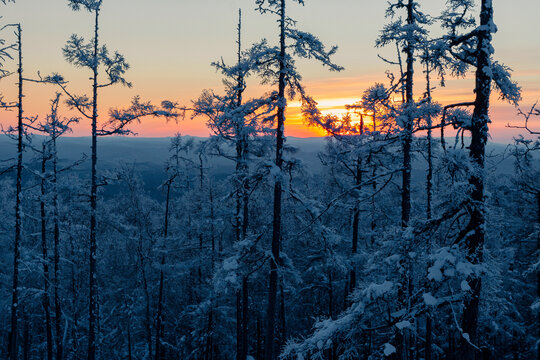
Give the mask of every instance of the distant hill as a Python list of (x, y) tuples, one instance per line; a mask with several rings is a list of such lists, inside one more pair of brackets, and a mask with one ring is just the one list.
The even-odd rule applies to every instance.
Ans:
[[(155, 193), (157, 188), (162, 182), (164, 178), (164, 164), (169, 155), (170, 138), (116, 137), (98, 138), (98, 154), (99, 162), (98, 166), (100, 170), (110, 170), (122, 164), (133, 165), (145, 182), (147, 191)], [(295, 156), (302, 161), (308, 171), (317, 172), (323, 169), (316, 154), (324, 150), (325, 138), (318, 137), (314, 138), (303, 138), (287, 137), (287, 145), (297, 148)], [(62, 137), (58, 143), (59, 156), (62, 163), (66, 164), (79, 159), (85, 154), (90, 155), (91, 137)], [(208, 160), (208, 165), (212, 173), (219, 178), (224, 178), (231, 174), (234, 168), (233, 162), (222, 158), (213, 157)], [(0, 161), (14, 157), (16, 148), (14, 141), (3, 135), (0, 138)], [(422, 157), (418, 156), (414, 163), (413, 181), (423, 181), (426, 164)], [(501, 157), (497, 155), (495, 171), (507, 174), (513, 172), (513, 162), (510, 157), (501, 161)], [(488, 153), (501, 155), (508, 145), (495, 143), (488, 143)], [(88, 172), (89, 167), (89, 160), (77, 169), (81, 174)], [(41, 143), (43, 137), (35, 136), (33, 141), (36, 145)], [(36, 156), (29, 151), (26, 159), (30, 159)], [(197, 142), (205, 138), (193, 137)]]

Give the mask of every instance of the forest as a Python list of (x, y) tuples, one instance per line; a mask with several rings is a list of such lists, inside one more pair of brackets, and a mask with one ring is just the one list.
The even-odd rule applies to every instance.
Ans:
[[(102, 5), (110, 0), (63, 0), (70, 9), (92, 20), (91, 39), (72, 34), (60, 50), (67, 64), (89, 77), (82, 95), (62, 73), (25, 73), (24, 27), (0, 20), (0, 89), (6, 94), (5, 79), (16, 79), (16, 97), (0, 95), (0, 115), (15, 121), (1, 126), (0, 150), (0, 358), (12, 360), (133, 359), (253, 360), (424, 359), (540, 359), (540, 126), (540, 105), (521, 107), (522, 87), (512, 79), (511, 65), (497, 61), (494, 45), (496, 1), (489, 0), (447, 0), (442, 14), (426, 14), (421, 6), (429, 0), (389, 0), (378, 38), (363, 46), (393, 49), (393, 57), (379, 57), (389, 70), (378, 81), (360, 92), (344, 113), (325, 113), (303, 85), (302, 66), (307, 61), (321, 64), (321, 71), (341, 72), (344, 68), (334, 61), (338, 46), (327, 46), (315, 35), (302, 30), (288, 12), (291, 7), (302, 8), (308, 0), (253, 0), (250, 8), (228, 15), (237, 17), (237, 38), (231, 41), (232, 64), (218, 59), (207, 68), (223, 76), (222, 88), (203, 90), (196, 99), (152, 102), (139, 97), (101, 114), (104, 88), (130, 87), (128, 59), (102, 42)], [(180, 124), (187, 118), (204, 123), (211, 135), (205, 138), (174, 134), (160, 143), (137, 142), (132, 127), (151, 118)], [(497, 97), (514, 107), (521, 121), (507, 126), (522, 133), (506, 146), (490, 142), (490, 108)], [(300, 101), (303, 123), (327, 134), (318, 140), (286, 137), (289, 102)], [(275, 37), (245, 44), (243, 19), (246, 13), (275, 20)], [(474, 79), (469, 101), (450, 103), (438, 100), (438, 90), (450, 79), (462, 79), (467, 75)], [(54, 90), (46, 115), (25, 110), (34, 99), (25, 92), (29, 84)], [(71, 138), (73, 127), (85, 122), (90, 130), (83, 140)], [(252, 79), (269, 90), (251, 98), (247, 92)], [(128, 159), (138, 151), (153, 161), (150, 168)], [(8, 7), (25, 0), (0, 0), (0, 10)], [(123, 153), (117, 145), (129, 139), (130, 148)], [(151, 144), (167, 149), (156, 152)]]

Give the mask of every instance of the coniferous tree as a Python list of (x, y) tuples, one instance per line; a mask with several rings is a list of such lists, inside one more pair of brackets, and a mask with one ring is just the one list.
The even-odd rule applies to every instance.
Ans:
[[(276, 138), (275, 161), (276, 171), (280, 173), (283, 169), (283, 154), (285, 137), (284, 133), (285, 127), (285, 112), (287, 104), (286, 89), (292, 97), (298, 92), (302, 97), (304, 101), (308, 100), (300, 83), (301, 78), (296, 71), (292, 54), (304, 58), (313, 58), (319, 61), (331, 70), (338, 71), (342, 68), (332, 63), (330, 57), (336, 52), (337, 48), (333, 46), (329, 51), (325, 50), (324, 45), (314, 36), (308, 33), (297, 30), (294, 21), (286, 15), (286, 0), (255, 0), (259, 11), (263, 14), (267, 13), (274, 14), (278, 17), (279, 31), (279, 43), (277, 47), (268, 48), (259, 55), (260, 70), (264, 80), (273, 82), (278, 84), (276, 123)], [(276, 174), (273, 195), (273, 213), (272, 240), (271, 244), (272, 256), (270, 261), (269, 287), (265, 347), (265, 360), (271, 360), (275, 359), (275, 332), (278, 285), (278, 266), (280, 259), (280, 246), (282, 234), (281, 228), (282, 224), (282, 185), (281, 174)], [(296, 0), (300, 5), (304, 5), (304, 0)]]
[[(448, 39), (450, 50), (456, 59), (475, 68), (475, 93), (474, 108), (470, 124), (464, 124), (463, 129), (470, 131), (471, 139), (469, 150), (469, 155), (475, 170), (469, 176), (471, 192), (470, 218), (459, 239), (463, 243), (468, 255), (468, 259), (474, 264), (482, 263), (484, 250), (486, 214), (484, 169), (485, 165), (485, 148), (489, 135), (488, 125), (489, 119), (490, 98), (493, 81), (497, 85), (503, 98), (517, 104), (521, 97), (519, 88), (510, 81), (508, 69), (492, 59), (493, 50), (492, 41), (492, 36), (497, 29), (493, 21), (493, 4), (491, 0), (482, 0), (480, 8), (480, 19), (479, 26), (467, 33), (457, 35), (457, 31), (468, 24), (462, 21), (468, 12), (472, 2), (465, 0), (450, 1), (450, 9), (445, 15), (445, 24), (450, 32)], [(478, 336), (477, 331), (481, 290), (481, 277), (472, 277), (469, 282), (471, 289), (471, 296), (465, 300), (461, 327), (462, 339), (461, 352), (464, 359), (472, 359), (476, 358)], [(458, 16), (455, 10), (464, 10)], [(456, 46), (460, 49), (454, 51)]]

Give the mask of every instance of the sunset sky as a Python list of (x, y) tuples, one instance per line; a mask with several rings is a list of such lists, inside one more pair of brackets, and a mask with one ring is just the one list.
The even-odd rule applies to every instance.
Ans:
[[(234, 62), (237, 15), (238, 7), (243, 9), (243, 39), (245, 47), (265, 37), (272, 43), (276, 42), (278, 30), (274, 17), (256, 13), (254, 0), (104, 0), (101, 22), (101, 38), (111, 50), (117, 50), (125, 55), (131, 67), (126, 77), (135, 84), (131, 90), (120, 86), (103, 90), (100, 96), (100, 114), (106, 116), (108, 108), (126, 106), (134, 95), (157, 102), (167, 98), (187, 105), (205, 89), (222, 90), (221, 77), (209, 64), (221, 58), (230, 63)], [(298, 65), (308, 91), (319, 103), (323, 111), (338, 111), (359, 98), (364, 89), (376, 82), (386, 82), (385, 70), (394, 70), (377, 58), (377, 53), (389, 57), (395, 56), (395, 49), (375, 49), (374, 42), (385, 21), (384, 14), (386, 0), (307, 0), (304, 8), (291, 1), (288, 7), (289, 15), (298, 20), (298, 28), (314, 33), (329, 46), (340, 46), (334, 62), (345, 67), (345, 71), (334, 74), (312, 61), (300, 61)], [(4, 23), (21, 22), (23, 29), (23, 42), (25, 77), (33, 77), (39, 71), (43, 74), (58, 72), (70, 81), (70, 87), (77, 93), (90, 93), (89, 72), (71, 66), (63, 59), (61, 50), (72, 32), (90, 38), (93, 18), (83, 11), (76, 13), (68, 9), (66, 0), (18, 0), (15, 4), (0, 7)], [(526, 109), (540, 98), (540, 23), (537, 18), (540, 11), (540, 0), (494, 0), (495, 20), (500, 31), (494, 37), (495, 57), (514, 69), (514, 78), (523, 88), (522, 108)], [(204, 136), (209, 132), (202, 119), (168, 123), (160, 119), (149, 119), (132, 128), (141, 136), (164, 137), (177, 133)], [(505, 128), (508, 122), (517, 124), (516, 109), (499, 101), (495, 94), (492, 109), (492, 136), (494, 141), (507, 142), (519, 131)], [(26, 115), (43, 115), (47, 114), (49, 101), (56, 89), (52, 86), (27, 84), (25, 103)], [(436, 88), (434, 96), (441, 104), (473, 99), (472, 75), (464, 79), (449, 79), (446, 89)], [(286, 127), (287, 135), (304, 137), (321, 135), (320, 131), (305, 126), (300, 118), (298, 103), (290, 102)], [(15, 98), (15, 76), (0, 81), (0, 91), (7, 100)], [(446, 0), (425, 0), (423, 10), (438, 16)], [(257, 96), (267, 90), (252, 79), (248, 84), (248, 95)], [(12, 122), (16, 113), (2, 111), (0, 121), (4, 127)], [(85, 122), (76, 127), (73, 134), (77, 136), (88, 136), (89, 124)], [(423, 92), (422, 73), (416, 69), (417, 97)], [(3, 36), (13, 38), (10, 31)], [(15, 62), (7, 65), (14, 70)]]

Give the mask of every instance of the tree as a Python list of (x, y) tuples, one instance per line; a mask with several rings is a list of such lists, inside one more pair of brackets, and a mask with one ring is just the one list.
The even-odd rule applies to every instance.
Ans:
[[(257, 175), (250, 175), (250, 163), (254, 154), (261, 153), (265, 136), (272, 132), (268, 127), (271, 119), (271, 112), (275, 110), (274, 94), (264, 97), (247, 100), (243, 99), (247, 78), (256, 67), (253, 55), (250, 51), (242, 51), (241, 34), (241, 11), (239, 9), (237, 62), (234, 66), (228, 66), (222, 61), (212, 63), (226, 78), (222, 81), (226, 86), (225, 95), (220, 96), (211, 91), (205, 91), (193, 104), (193, 117), (206, 117), (208, 126), (213, 132), (211, 139), (217, 150), (218, 154), (235, 162), (235, 172), (233, 176), (234, 195), (235, 199), (234, 218), (234, 233), (236, 242), (245, 241), (248, 235), (249, 219), (249, 198), (253, 180)], [(237, 359), (246, 359), (248, 352), (248, 339), (247, 328), (249, 320), (248, 307), (248, 276), (242, 275), (242, 289), (237, 291)], [(234, 154), (229, 154), (229, 147), (234, 149)]]
[[(403, 164), (401, 205), (402, 207), (402, 226), (407, 228), (411, 214), (411, 197), (410, 193), (411, 179), (411, 150), (414, 121), (414, 114), (416, 107), (414, 96), (414, 61), (415, 53), (420, 49), (425, 41), (426, 30), (422, 26), (430, 23), (428, 19), (419, 9), (420, 5), (417, 1), (411, 0), (404, 1), (400, 0), (390, 3), (385, 15), (393, 19), (396, 15), (396, 10), (404, 10), (406, 13), (406, 24), (400, 18), (386, 25), (382, 31), (380, 36), (376, 43), (376, 46), (386, 46), (392, 43), (396, 43), (398, 47), (398, 51), (403, 51), (406, 55), (406, 69), (399, 81), (403, 84), (405, 96), (400, 119), (403, 130), (402, 137)], [(399, 63), (401, 69), (401, 59)]]
[[(286, 102), (286, 93), (287, 87), (291, 98), (298, 92), (304, 100), (308, 100), (300, 83), (301, 78), (296, 71), (294, 61), (289, 52), (292, 48), (292, 53), (302, 58), (313, 58), (319, 61), (331, 70), (340, 71), (341, 67), (332, 63), (330, 57), (337, 51), (337, 47), (333, 47), (329, 51), (325, 50), (324, 45), (314, 36), (308, 33), (300, 31), (295, 28), (295, 22), (286, 15), (286, 0), (255, 0), (259, 11), (263, 14), (268, 13), (277, 15), (279, 27), (279, 46), (270, 48), (260, 53), (260, 70), (264, 81), (278, 84), (276, 123), (276, 141), (275, 164), (277, 172), (281, 172), (283, 164), (284, 133)], [(272, 258), (270, 264), (269, 287), (265, 349), (265, 360), (271, 360), (275, 359), (274, 346), (274, 334), (278, 280), (278, 264), (280, 260), (282, 188), (282, 182), (279, 174), (275, 179), (273, 202)], [(296, 0), (300, 5), (304, 5), (304, 0)], [(288, 45), (286, 40), (290, 40), (293, 44)]]
[[(532, 310), (537, 312), (536, 321), (531, 322), (537, 329), (540, 324), (540, 313), (538, 309), (540, 306), (540, 267), (537, 260), (540, 255), (540, 181), (540, 169), (535, 164), (534, 154), (540, 150), (540, 136), (535, 139), (525, 138), (522, 134), (514, 139), (514, 148), (511, 152), (515, 159), (516, 177), (517, 186), (521, 195), (525, 197), (524, 202), (528, 200), (531, 205), (536, 208), (536, 227), (527, 238), (535, 242), (534, 256), (531, 260), (536, 263), (527, 270), (535, 273), (536, 279), (536, 297), (530, 307)], [(518, 114), (523, 118), (523, 124), (517, 126), (511, 125), (507, 125), (508, 127), (521, 129), (529, 135), (536, 136), (540, 135), (540, 132), (531, 128), (529, 123), (532, 116), (540, 116), (540, 112), (536, 103), (527, 111), (518, 110)], [(537, 357), (540, 358), (540, 347), (536, 346)]]
[[(15, 229), (13, 265), (12, 300), (11, 307), (11, 324), (8, 345), (8, 356), (13, 360), (18, 359), (18, 319), (19, 297), (19, 264), (21, 255), (20, 250), (22, 238), (22, 178), (23, 164), (24, 138), (26, 131), (24, 124), (23, 101), (24, 95), (23, 90), (22, 35), (22, 30), (20, 24), (10, 24), (3, 27), (13, 27), (16, 29), (15, 33), (17, 37), (16, 50), (18, 57), (18, 98), (16, 103), (7, 104), (0, 100), (0, 104), (2, 108), (17, 108), (17, 123), (16, 128), (10, 128), (7, 132), (16, 133), (17, 146), (16, 167), (16, 183), (15, 206)], [(8, 53), (0, 54), (1, 59)]]
[[(443, 24), (449, 31), (447, 38), (449, 50), (456, 59), (476, 69), (475, 78), (475, 97), (473, 114), (470, 124), (463, 124), (463, 129), (470, 131), (471, 141), (469, 148), (469, 155), (475, 170), (469, 176), (471, 203), (469, 207), (470, 217), (467, 225), (460, 235), (460, 239), (463, 243), (468, 253), (468, 259), (474, 264), (482, 263), (485, 238), (485, 203), (484, 184), (485, 147), (489, 134), (488, 128), (491, 87), (493, 81), (500, 91), (501, 97), (516, 105), (520, 99), (520, 88), (510, 80), (510, 74), (508, 68), (492, 60), (493, 49), (492, 44), (492, 34), (498, 31), (493, 21), (493, 5), (491, 0), (481, 0), (479, 26), (466, 33), (458, 35), (458, 30), (472, 26), (473, 22), (467, 18), (472, 2), (468, 0), (451, 0), (449, 4), (449, 10), (443, 14)], [(477, 328), (481, 290), (481, 277), (472, 277), (469, 282), (472, 291), (470, 297), (465, 301), (462, 322), (462, 355), (464, 359), (475, 359), (478, 347), (474, 346), (478, 340)]]
[[(40, 189), (40, 208), (41, 230), (44, 283), (43, 306), (46, 316), (47, 352), (48, 359), (52, 359), (53, 350), (52, 325), (49, 309), (51, 296), (49, 289), (51, 282), (54, 288), (54, 296), (53, 301), (55, 316), (55, 334), (56, 358), (63, 359), (63, 349), (61, 325), (62, 320), (60, 292), (60, 232), (58, 181), (58, 174), (69, 170), (81, 162), (77, 162), (64, 168), (58, 170), (58, 161), (57, 140), (63, 135), (71, 131), (70, 125), (78, 122), (80, 118), (61, 118), (58, 112), (61, 94), (57, 93), (51, 102), (51, 109), (44, 122), (35, 125), (27, 123), (26, 127), (48, 136), (42, 143), (41, 151), (35, 149), (41, 156)], [(51, 280), (49, 273), (49, 267), (50, 261), (48, 253), (47, 231), (47, 199), (49, 195), (52, 199), (53, 245), (53, 279)], [(52, 162), (52, 172), (47, 172), (47, 162)]]

